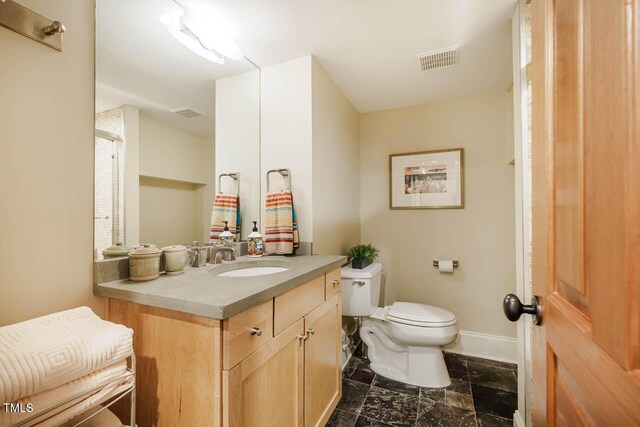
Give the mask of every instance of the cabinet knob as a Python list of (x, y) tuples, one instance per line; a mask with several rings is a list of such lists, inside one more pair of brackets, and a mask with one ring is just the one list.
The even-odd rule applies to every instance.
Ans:
[(340, 283), (340, 281), (335, 279), (331, 282), (334, 286), (338, 286)]
[(307, 335), (298, 335), (298, 339), (304, 342), (308, 340), (309, 338), (309, 336)]
[(254, 327), (255, 328), (251, 328), (250, 332), (252, 336), (262, 336), (262, 330), (263, 329)]
[(315, 334), (315, 330), (311, 328), (307, 328), (306, 332), (307, 332), (308, 335), (313, 335)]

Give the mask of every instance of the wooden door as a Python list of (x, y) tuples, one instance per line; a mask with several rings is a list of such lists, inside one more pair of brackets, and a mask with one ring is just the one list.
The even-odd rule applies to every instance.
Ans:
[(304, 330), (304, 319), (300, 319), (260, 349), (228, 371), (223, 371), (223, 425), (229, 427), (290, 427), (303, 425), (304, 359), (304, 346), (302, 338)]
[(305, 317), (305, 325), (307, 338), (305, 345), (305, 426), (324, 426), (331, 415), (342, 395), (341, 346), (341, 295), (339, 292)]
[(533, 421), (535, 426), (554, 425), (578, 426), (583, 425), (640, 426), (640, 136), (638, 132), (640, 88), (640, 0), (532, 0), (533, 81), (533, 292), (541, 297), (543, 313), (541, 326), (533, 328)]

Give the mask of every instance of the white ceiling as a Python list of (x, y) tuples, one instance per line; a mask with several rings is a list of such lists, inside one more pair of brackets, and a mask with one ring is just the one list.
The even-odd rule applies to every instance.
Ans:
[[(215, 64), (191, 52), (165, 30), (158, 20), (161, 15), (176, 6), (172, 0), (97, 0), (96, 15), (96, 112), (124, 104), (139, 107), (143, 116), (204, 137), (211, 137), (214, 131), (215, 87), (216, 79), (255, 69), (249, 62), (227, 60), (224, 65)], [(204, 115), (189, 119), (168, 111), (186, 106)]]
[[(360, 112), (366, 112), (407, 106), (479, 94), (506, 91), (511, 79), (511, 16), (517, 0), (326, 0), (318, 1), (282, 0), (179, 0), (182, 4), (205, 2), (212, 5), (227, 18), (235, 30), (233, 36), (247, 57), (261, 67), (271, 65), (310, 54), (314, 55)], [(214, 80), (251, 69), (249, 63), (230, 61), (221, 66), (207, 61), (187, 50), (159, 25), (158, 17), (174, 3), (170, 0), (97, 0), (97, 88), (98, 108), (125, 103), (140, 107), (144, 115), (205, 136), (213, 133)], [(460, 63), (452, 68), (420, 72), (416, 54), (455, 45), (460, 46)], [(195, 119), (186, 119), (166, 112), (169, 108), (189, 106), (207, 116)]]
[[(331, 0), (313, 1), (279, 0), (236, 0), (232, 2), (221, 2), (222, 9), (236, 24), (240, 30), (237, 40), (247, 56), (262, 67), (309, 54), (313, 54), (359, 111), (364, 112), (393, 108), (507, 89), (511, 79), (511, 17), (517, 0)], [(456, 45), (460, 45), (460, 63), (455, 67), (427, 72), (420, 72), (415, 54)]]

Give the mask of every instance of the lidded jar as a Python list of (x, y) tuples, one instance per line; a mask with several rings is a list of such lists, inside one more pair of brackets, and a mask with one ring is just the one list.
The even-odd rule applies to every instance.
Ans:
[(179, 274), (183, 272), (187, 261), (187, 248), (182, 245), (170, 245), (162, 248), (164, 256), (164, 262), (165, 272), (169, 275), (174, 275)]
[(257, 221), (252, 221), (254, 225), (252, 232), (248, 237), (248, 247), (249, 257), (262, 257), (264, 250), (264, 241), (262, 235), (258, 232)]
[(137, 247), (125, 245), (119, 242), (114, 245), (105, 249), (102, 253), (104, 258), (127, 257), (129, 252), (133, 251)]
[(130, 277), (130, 281), (145, 281), (155, 279), (159, 277), (160, 265), (160, 258), (163, 251), (152, 245), (147, 243), (129, 253)]

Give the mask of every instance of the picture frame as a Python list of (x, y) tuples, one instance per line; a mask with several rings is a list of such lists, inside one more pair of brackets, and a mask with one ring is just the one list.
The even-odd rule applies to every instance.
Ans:
[(464, 148), (459, 148), (394, 154), (389, 155), (389, 207), (393, 210), (422, 209), (464, 209)]

